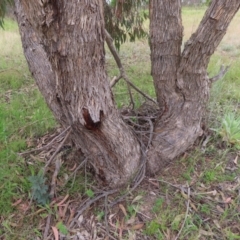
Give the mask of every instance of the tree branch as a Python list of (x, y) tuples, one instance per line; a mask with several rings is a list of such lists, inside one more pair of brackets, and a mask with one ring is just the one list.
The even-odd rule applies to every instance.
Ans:
[[(131, 82), (127, 76), (125, 72), (124, 68), (122, 64), (119, 56), (113, 44), (112, 39), (110, 35), (106, 29), (105, 30), (105, 39), (109, 48), (112, 54), (119, 69), (120, 73), (119, 77), (115, 79), (115, 78), (110, 82), (112, 88), (122, 77), (125, 81), (126, 81), (128, 86), (130, 85), (131, 87), (142, 95), (147, 99), (155, 103), (157, 103), (157, 102), (146, 94), (144, 93)], [(131, 99), (131, 95), (130, 93), (130, 97)], [(132, 102), (132, 99), (131, 100)]]
[(185, 45), (184, 50), (182, 54), (182, 58), (179, 73), (183, 72), (186, 66), (191, 67), (193, 71), (193, 73), (200, 74), (206, 69), (210, 58), (223, 38), (225, 34), (230, 23), (240, 7), (240, 0), (213, 0), (211, 4), (207, 10), (198, 28), (194, 34), (190, 38)]
[(212, 83), (224, 77), (224, 76), (228, 70), (230, 66), (223, 67), (225, 66), (221, 65), (219, 72), (217, 75), (209, 79), (210, 82)]

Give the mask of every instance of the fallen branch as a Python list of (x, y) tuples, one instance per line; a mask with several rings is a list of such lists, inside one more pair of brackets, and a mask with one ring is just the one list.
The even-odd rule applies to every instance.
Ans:
[(113, 87), (122, 77), (122, 75), (121, 75), (117, 77), (115, 76), (114, 76), (110, 83), (110, 86)]
[(212, 83), (224, 77), (224, 76), (228, 70), (230, 66), (223, 67), (225, 66), (221, 65), (219, 73), (215, 76), (209, 79), (210, 82)]
[(15, 71), (19, 73), (20, 71), (16, 69), (12, 68), (8, 68), (10, 69), (4, 69), (0, 71), (0, 73), (11, 71)]
[(40, 148), (38, 148), (27, 151), (20, 153), (18, 154), (20, 155), (24, 155), (40, 151), (47, 149), (59, 138), (65, 134), (70, 128), (70, 126), (68, 127), (58, 135), (51, 140), (48, 144)]
[(69, 136), (71, 132), (71, 128), (69, 131), (70, 126), (68, 129), (69, 130), (62, 142), (61, 142), (56, 150), (46, 164), (43, 170), (44, 175), (45, 173), (47, 168), (52, 161), (58, 153), (62, 147), (64, 143), (65, 143)]
[(180, 190), (182, 190), (182, 186), (175, 185), (171, 183), (164, 180), (159, 179), (149, 178), (149, 181), (156, 181), (164, 183), (169, 185)]
[(50, 195), (49, 193), (51, 199), (52, 198), (53, 198), (56, 192), (56, 183), (58, 174), (60, 170), (61, 164), (60, 158), (59, 160), (58, 158), (55, 162), (55, 169), (54, 173), (52, 177), (51, 186)]
[(114, 206), (115, 205), (120, 202), (136, 189), (141, 183), (145, 177), (146, 169), (146, 164), (147, 160), (146, 155), (144, 150), (142, 148), (142, 159), (143, 157), (142, 163), (134, 179), (133, 180), (134, 184), (127, 193), (120, 197), (116, 200), (110, 204), (109, 205), (110, 208)]
[(77, 171), (81, 169), (82, 168), (84, 164), (86, 164), (88, 158), (85, 158), (74, 171), (72, 174), (71, 172), (71, 174), (68, 178), (64, 184), (61, 188), (60, 190), (64, 190), (63, 189), (67, 184), (73, 177), (75, 178)]
[(105, 196), (105, 201), (104, 205), (105, 207), (105, 211), (104, 215), (105, 225), (107, 236), (108, 238), (110, 235), (109, 227), (108, 220), (108, 196)]
[(181, 228), (178, 233), (175, 239), (176, 240), (179, 238), (185, 224), (188, 216), (189, 211), (190, 199), (190, 188), (188, 185), (188, 196), (187, 207), (184, 220), (182, 224)]
[(106, 191), (90, 200), (86, 202), (85, 202), (80, 206), (80, 210), (78, 210), (77, 214), (74, 218), (69, 227), (71, 228), (78, 219), (82, 213), (94, 203), (100, 199), (107, 196), (117, 192), (119, 190), (117, 189), (114, 190)]
[[(105, 39), (109, 48), (113, 56), (118, 67), (120, 72), (120, 76), (118, 78), (114, 78), (111, 82), (111, 87), (115, 87), (113, 86), (122, 78), (126, 81), (128, 85), (129, 85), (138, 92), (142, 95), (147, 99), (155, 103), (157, 103), (156, 101), (147, 95), (135, 86), (129, 79), (126, 74), (122, 64), (119, 56), (113, 44), (112, 38), (111, 37), (107, 30), (105, 28)], [(130, 93), (131, 102), (132, 101), (132, 97)]]
[(46, 226), (44, 232), (43, 239), (46, 240), (48, 236), (48, 234), (50, 227), (51, 218), (51, 214), (49, 214), (47, 219)]

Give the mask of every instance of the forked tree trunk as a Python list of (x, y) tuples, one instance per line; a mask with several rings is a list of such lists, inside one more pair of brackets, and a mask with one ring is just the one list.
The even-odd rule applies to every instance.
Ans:
[[(135, 136), (122, 120), (115, 106), (105, 70), (104, 49), (104, 29), (102, 0), (87, 0), (83, 1), (75, 0), (15, 0), (16, 10), (24, 51), (30, 69), (48, 105), (53, 112), (56, 118), (65, 128), (71, 126), (72, 132), (71, 137), (75, 144), (82, 150), (93, 166), (98, 177), (106, 184), (112, 187), (126, 183), (136, 171), (139, 165), (141, 156), (140, 146)], [(227, 27), (240, 6), (240, 0), (213, 0), (197, 31), (185, 45), (183, 52), (181, 54), (182, 35), (181, 0), (150, 0), (150, 7), (151, 22), (150, 27), (152, 71), (159, 104), (165, 108), (156, 124), (153, 141), (151, 147), (148, 151), (148, 168), (150, 173), (155, 173), (190, 146), (202, 132), (200, 125), (209, 93), (209, 81), (206, 70), (210, 58), (226, 31)]]
[(185, 45), (182, 54), (181, 51), (182, 39), (181, 0), (150, 0), (150, 38), (152, 71), (158, 102), (164, 109), (162, 115), (156, 123), (152, 145), (148, 152), (148, 172), (154, 173), (162, 169), (177, 156), (182, 153), (193, 144), (197, 137), (202, 135), (201, 122), (205, 112), (205, 106), (209, 97), (210, 83), (207, 72), (207, 67), (211, 56), (214, 52), (225, 34), (228, 26), (240, 6), (240, 0), (213, 0), (210, 6), (206, 12), (198, 28)]
[(57, 119), (65, 128), (71, 125), (72, 133), (72, 140), (83, 152), (95, 170), (97, 176), (104, 184), (112, 186), (120, 185), (127, 182), (137, 170), (140, 162), (140, 146), (135, 136), (121, 118), (115, 106), (106, 73), (105, 66), (104, 41), (104, 22), (101, 1), (95, 0), (80, 1), (76, 0), (51, 0), (47, 1), (25, 0), (15, 0), (16, 11), (25, 55), (30, 69), (44, 98)]

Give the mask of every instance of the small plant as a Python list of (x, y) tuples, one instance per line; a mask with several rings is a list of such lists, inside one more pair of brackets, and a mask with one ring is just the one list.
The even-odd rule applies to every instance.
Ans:
[(164, 199), (163, 198), (159, 198), (155, 201), (152, 211), (155, 213), (159, 212), (161, 208), (164, 201)]
[(183, 220), (185, 215), (184, 214), (180, 214), (176, 216), (172, 222), (171, 225), (172, 230), (176, 230), (176, 231), (180, 229), (180, 225)]
[(200, 210), (201, 212), (206, 214), (210, 214), (210, 212), (211, 210), (209, 205), (205, 204), (201, 204), (200, 206)]
[(56, 226), (60, 232), (61, 233), (65, 235), (69, 234), (68, 233), (67, 227), (62, 223), (64, 222), (58, 222)]
[(91, 189), (87, 189), (89, 190), (86, 190), (86, 194), (89, 198), (93, 198), (94, 197), (94, 193)]
[(151, 221), (151, 222), (147, 224), (145, 232), (146, 232), (146, 234), (151, 236), (152, 235), (157, 235), (160, 231), (161, 225), (157, 222), (154, 220)]
[(48, 187), (45, 183), (46, 181), (46, 179), (41, 171), (40, 173), (39, 171), (38, 175), (33, 176), (35, 175), (29, 177), (28, 179), (30, 182), (32, 186), (31, 185), (32, 192), (32, 196), (33, 200), (35, 200), (38, 204), (43, 205), (47, 204), (49, 201)]
[(213, 170), (208, 170), (204, 173), (203, 178), (204, 182), (206, 183), (210, 183), (216, 179), (216, 172)]
[(128, 206), (127, 207), (127, 212), (129, 213), (129, 217), (135, 216), (137, 211), (137, 206), (135, 205), (130, 205)]
[(233, 145), (238, 149), (240, 149), (240, 116), (236, 116), (234, 113), (230, 112), (230, 113), (225, 114), (222, 120), (222, 123), (220, 128), (216, 130), (215, 128), (215, 130), (222, 138), (224, 142), (225, 142), (229, 145)]
[(105, 215), (104, 211), (100, 211), (97, 213), (97, 217), (98, 221), (99, 221), (103, 220)]

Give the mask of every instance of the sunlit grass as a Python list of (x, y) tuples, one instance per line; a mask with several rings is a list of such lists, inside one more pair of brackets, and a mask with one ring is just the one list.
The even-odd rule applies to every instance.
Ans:
[(5, 20), (4, 30), (0, 29), (0, 44), (1, 48), (0, 57), (0, 183), (0, 215), (4, 216), (13, 211), (12, 203), (15, 199), (23, 197), (29, 189), (26, 178), (30, 172), (26, 166), (25, 161), (17, 153), (22, 151), (27, 148), (26, 140), (30, 138), (39, 137), (51, 129), (55, 126), (55, 122), (51, 113), (47, 107), (43, 98), (36, 88), (33, 80), (28, 70), (26, 62), (24, 58), (17, 26), (16, 22), (9, 19)]

